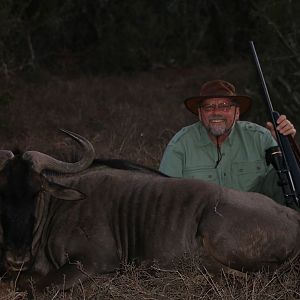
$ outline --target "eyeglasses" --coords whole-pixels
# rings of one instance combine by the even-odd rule
[[[217,109],[224,112],[228,112],[231,108],[232,107],[236,106],[236,104],[230,103],[219,103],[218,105],[214,104],[208,104],[200,105],[199,107],[203,109],[206,112],[212,112],[216,110]]]

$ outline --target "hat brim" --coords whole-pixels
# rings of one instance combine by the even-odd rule
[[[227,98],[232,99],[232,100],[237,102],[239,106],[241,115],[245,113],[250,110],[252,102],[251,98],[245,95],[239,95],[231,96],[225,95],[227,96],[221,95],[217,96],[213,95],[215,96],[200,96],[187,98],[184,102],[185,105],[188,110],[197,115],[198,115],[198,111],[199,103],[206,99],[215,98]]]

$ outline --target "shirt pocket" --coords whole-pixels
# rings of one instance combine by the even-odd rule
[[[183,172],[183,177],[185,178],[189,178],[200,179],[205,181],[214,182],[218,182],[218,178],[216,169],[208,167],[199,166],[195,166],[193,167],[189,167],[184,169]]]
[[[266,165],[264,160],[256,160],[258,161],[244,162],[237,162],[232,164],[232,180],[237,188],[242,191],[249,191],[254,190],[255,192],[255,188],[259,186],[261,180],[266,174]]]

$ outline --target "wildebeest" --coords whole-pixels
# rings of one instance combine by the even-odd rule
[[[90,142],[77,134],[64,131],[80,144],[83,149],[82,159],[74,163],[60,161],[37,151],[28,151],[22,154],[16,155],[9,151],[0,150],[0,236],[2,272],[17,273],[26,276],[37,274],[37,288],[42,289],[51,284],[67,289],[80,280],[84,281],[87,274],[91,275],[116,271],[122,263],[130,262],[150,264],[154,261],[162,265],[170,263],[175,259],[187,255],[196,255],[201,252],[205,258],[220,268],[229,268],[241,271],[257,271],[264,267],[275,268],[284,262],[297,256],[300,248],[300,217],[297,211],[278,205],[272,200],[260,194],[239,192],[198,180],[170,178],[148,168],[122,161],[102,161],[94,159],[94,149]],[[79,261],[84,271],[78,268]]]

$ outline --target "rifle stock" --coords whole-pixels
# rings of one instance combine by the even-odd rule
[[[258,73],[260,77],[265,96],[266,103],[267,105],[271,120],[275,130],[278,146],[281,151],[275,151],[277,157],[274,163],[272,163],[278,174],[284,195],[287,206],[295,208],[299,207],[300,183],[300,169],[299,164],[300,152],[298,147],[295,142],[291,136],[285,136],[280,133],[276,129],[277,125],[277,121],[280,116],[278,112],[274,111],[268,91],[260,65],[253,41],[250,41],[250,45]],[[298,151],[296,158],[292,145]]]

